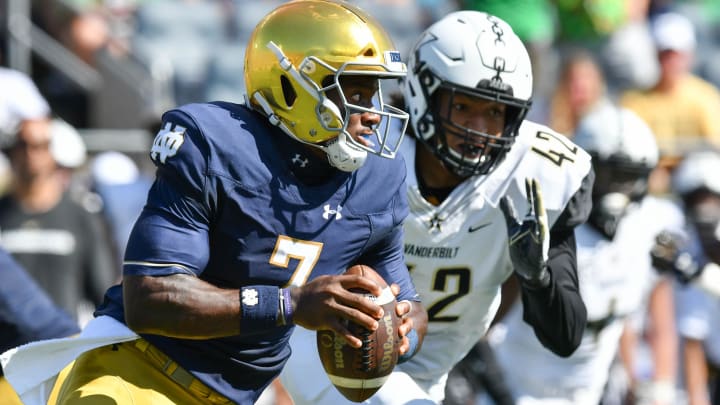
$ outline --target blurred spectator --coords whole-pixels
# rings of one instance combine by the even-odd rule
[[[38,340],[70,336],[80,332],[78,325],[69,314],[59,308],[10,255],[7,251],[0,247],[0,353],[23,344]],[[13,389],[3,377],[2,367],[0,367],[0,402],[5,405],[20,405],[21,401]]]
[[[676,9],[691,20],[696,29],[697,39],[697,48],[694,66],[694,71],[701,77],[713,83],[716,87],[720,87],[720,2],[713,0],[679,0],[673,4]]]
[[[86,300],[95,305],[101,303],[105,289],[118,280],[119,270],[113,259],[112,252],[103,231],[101,219],[73,200],[67,191],[68,175],[67,166],[80,165],[85,159],[84,150],[77,151],[79,135],[61,123],[48,119],[24,121],[14,141],[7,150],[13,173],[13,180],[9,194],[0,200],[0,242],[29,273],[60,307],[80,319],[79,309]]]
[[[650,30],[649,15],[649,5],[652,0],[632,0],[625,2],[626,21],[610,35],[601,55],[602,60],[601,64],[608,82],[608,93],[613,98],[623,91],[631,88],[646,89],[655,83],[659,74],[659,65],[656,60],[656,51]]]
[[[5,147],[11,141],[13,134],[17,131],[21,121],[48,117],[50,113],[49,105],[40,93],[37,87],[30,77],[24,73],[11,69],[0,67],[0,115],[0,148]],[[0,153],[0,195],[4,194],[10,179],[9,165],[4,155]]]
[[[696,43],[694,29],[688,18],[676,13],[664,13],[654,18],[652,26],[653,37],[655,41],[660,68],[660,77],[656,84],[648,90],[634,90],[626,92],[621,99],[621,104],[633,110],[650,125],[657,138],[661,153],[660,163],[651,180],[651,193],[666,193],[669,187],[669,172],[686,151],[703,143],[707,143],[716,146],[720,145],[720,102],[720,93],[716,87],[691,73],[692,64]]]
[[[589,52],[579,50],[566,56],[563,62],[560,76],[552,96],[547,119],[548,125],[558,131],[571,137],[581,119],[591,110],[604,103],[608,103],[604,75],[595,58]]]
[[[37,87],[30,77],[24,73],[16,70],[0,67],[0,110],[0,135],[6,144],[16,131],[23,120],[44,118],[50,116],[50,109],[48,104],[39,91]]]
[[[85,144],[75,128],[61,119],[52,119],[50,122],[50,133],[52,138],[50,144],[50,153],[56,162],[57,165],[56,172],[61,183],[66,189],[70,186],[75,170],[81,167],[86,161],[87,152]]]
[[[649,0],[611,0],[599,1],[566,0],[554,2],[557,11],[558,29],[556,44],[560,53],[560,59],[564,58],[567,53],[579,48],[587,50],[596,55],[609,84],[609,93],[614,96],[616,92],[628,88],[644,88],[650,86],[657,75],[657,64],[653,61],[654,49],[647,23]]]
[[[101,153],[94,157],[90,165],[92,188],[102,199],[102,211],[108,222],[116,247],[117,255],[120,259],[124,254],[127,241],[133,226],[145,203],[148,190],[152,184],[152,178],[140,172],[139,168],[129,156],[119,152],[110,151]]]
[[[91,102],[92,95],[72,81],[60,71],[51,69],[43,79],[39,82],[55,113],[75,127],[82,128],[87,128],[90,123]],[[109,39],[109,28],[107,22],[100,14],[90,12],[74,15],[60,33],[60,42],[81,61],[90,67],[96,67],[96,55],[107,46]]]
[[[71,21],[69,28],[67,46],[77,57],[90,66],[94,66],[96,54],[108,44],[109,38],[109,28],[106,19],[98,13],[90,12],[77,14]]]

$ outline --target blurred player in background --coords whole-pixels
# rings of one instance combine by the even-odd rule
[[[648,176],[658,162],[658,149],[652,131],[639,117],[630,111],[610,104],[603,104],[582,119],[573,140],[592,156],[596,178],[592,194],[593,206],[588,222],[577,228],[577,254],[580,291],[588,312],[588,320],[579,349],[568,358],[560,358],[545,350],[536,340],[531,330],[522,321],[522,310],[519,301],[490,332],[489,339],[515,403],[520,404],[599,404],[608,379],[611,365],[618,352],[622,335],[634,314],[649,308],[651,327],[650,344],[653,350],[655,371],[654,382],[666,389],[655,400],[657,404],[673,404],[676,347],[670,280],[658,276],[652,267],[650,254],[656,235],[665,229],[682,229],[684,219],[674,203],[647,195]]]
[[[670,233],[660,236],[655,251],[657,265],[675,273],[681,282],[677,292],[677,327],[681,337],[684,383],[689,405],[720,404],[720,382],[718,378],[720,367],[720,281],[718,277],[720,260],[720,176],[720,153],[714,150],[704,150],[688,153],[679,164],[672,176],[672,189],[681,199],[688,224],[688,236],[684,239]]]
[[[527,51],[507,23],[493,16],[472,10],[451,13],[434,24],[418,39],[409,60],[407,77],[403,83],[403,94],[415,137],[405,140],[401,148],[408,171],[407,191],[411,212],[405,223],[405,257],[415,285],[428,311],[428,329],[421,350],[410,360],[398,365],[388,381],[368,402],[390,404],[442,402],[448,372],[486,332],[500,305],[500,285],[514,274],[520,281],[526,321],[532,325],[540,342],[559,356],[570,356],[577,347],[585,327],[586,311],[578,292],[574,228],[586,220],[590,210],[590,193],[593,177],[589,156],[566,138],[547,127],[523,120],[530,106],[533,83]],[[291,340],[293,355],[280,377],[297,404],[336,404],[343,400],[325,376],[316,353],[314,335],[298,327]]]
[[[254,403],[290,357],[289,338],[294,326],[334,330],[355,347],[362,345],[359,337],[350,334],[342,320],[352,321],[373,330],[382,314],[381,307],[350,291],[355,287],[380,296],[380,287],[368,278],[341,274],[357,262],[372,267],[399,292],[397,310],[404,320],[400,328],[401,339],[414,324],[409,315],[424,320],[424,307],[407,302],[418,299],[403,260],[403,220],[409,211],[404,186],[406,171],[401,159],[393,160],[404,132],[389,132],[391,124],[405,129],[407,114],[384,103],[380,82],[399,79],[407,71],[387,34],[370,16],[343,1],[309,0],[285,3],[266,16],[255,29],[244,57],[248,104],[213,103],[187,105],[166,113],[149,155],[157,167],[156,179],[127,245],[123,283],[108,289],[105,301],[82,336],[99,335],[106,339],[86,340],[90,345],[59,381],[58,403],[71,404],[89,400],[122,404]],[[410,341],[403,339],[400,354],[410,350]]]

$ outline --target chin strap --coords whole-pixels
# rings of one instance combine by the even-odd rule
[[[354,171],[363,166],[367,158],[368,152],[353,145],[351,142],[347,133],[343,131],[338,137],[329,141],[322,149],[327,153],[330,164],[341,171],[350,172]]]

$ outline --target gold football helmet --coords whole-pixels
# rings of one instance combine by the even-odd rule
[[[334,0],[298,0],[281,5],[265,17],[256,27],[250,39],[245,56],[245,79],[248,102],[254,108],[267,115],[270,122],[297,140],[323,149],[334,166],[345,171],[355,170],[363,164],[368,152],[389,158],[394,158],[404,134],[408,119],[406,112],[384,103],[381,82],[385,79],[395,80],[405,76],[406,68],[388,35],[374,18],[352,5]],[[366,77],[377,82],[377,90],[370,105],[353,104],[353,98],[345,95],[341,86],[341,77],[346,75]],[[380,124],[373,127],[373,134],[364,142],[357,142],[346,130],[350,114],[370,112],[381,116]],[[328,92],[339,92],[342,105],[338,105],[328,97]]]

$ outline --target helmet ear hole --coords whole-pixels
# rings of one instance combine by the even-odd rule
[[[282,90],[285,102],[288,107],[292,107],[297,97],[297,94],[294,89],[289,79],[283,74],[280,78]]]

